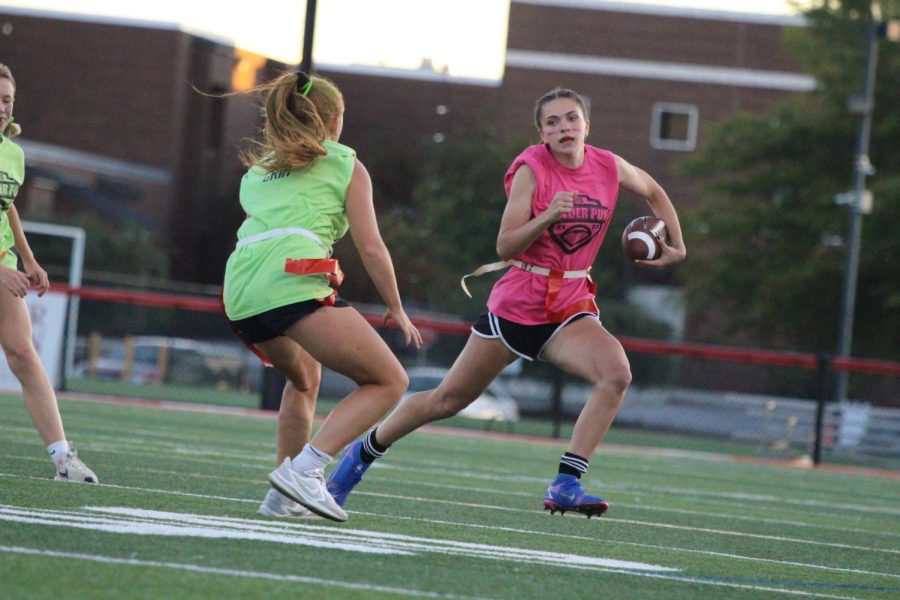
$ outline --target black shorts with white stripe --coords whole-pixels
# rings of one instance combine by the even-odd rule
[[[541,358],[541,353],[543,349],[553,336],[565,326],[583,317],[591,317],[598,318],[595,314],[587,312],[577,313],[561,323],[550,323],[535,325],[523,325],[502,318],[488,311],[479,317],[471,329],[473,333],[487,339],[499,339],[510,351],[527,360],[532,361]]]

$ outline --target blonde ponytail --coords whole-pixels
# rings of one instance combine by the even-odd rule
[[[316,76],[308,77],[303,73],[290,72],[280,76],[251,90],[266,95],[263,107],[265,121],[261,140],[254,142],[254,147],[241,153],[241,158],[245,166],[257,166],[268,171],[287,169],[295,170],[305,168],[320,156],[324,156],[327,152],[323,144],[329,133],[328,127],[334,117],[341,115],[344,109],[343,98],[337,87],[329,80]]]

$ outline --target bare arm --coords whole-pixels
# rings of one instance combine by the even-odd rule
[[[35,287],[38,291],[38,297],[43,295],[49,290],[49,279],[47,273],[37,262],[27,241],[15,205],[8,209],[8,221],[13,235],[15,248],[22,261],[25,274],[8,268],[3,271],[2,286],[20,298],[25,296],[29,287]]]
[[[404,333],[407,344],[412,343],[418,348],[422,344],[421,336],[417,329],[411,322],[403,309],[391,257],[379,231],[373,203],[371,179],[363,164],[357,159],[347,193],[346,206],[350,233],[366,270],[387,307],[384,317],[384,322],[393,319]]]
[[[663,240],[661,256],[654,260],[647,260],[635,261],[640,264],[659,267],[683,261],[686,255],[680,224],[673,204],[664,190],[648,173],[632,165],[617,155],[616,160],[620,186],[646,199],[654,215],[665,222],[669,239],[669,243]]]
[[[558,220],[560,216],[572,209],[577,191],[557,192],[547,210],[532,219],[532,201],[536,185],[536,181],[533,171],[526,165],[521,165],[513,176],[508,199],[501,222],[496,248],[500,258],[504,260],[511,259],[527,249],[538,237],[541,233]]]

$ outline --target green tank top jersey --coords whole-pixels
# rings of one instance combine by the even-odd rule
[[[298,275],[285,272],[285,259],[329,258],[333,244],[347,232],[346,195],[355,165],[355,150],[327,139],[324,144],[328,154],[318,158],[305,169],[267,172],[259,167],[251,167],[243,177],[240,189],[240,203],[247,216],[237,233],[238,241],[279,229],[300,228],[313,232],[322,244],[297,233],[278,235],[237,247],[231,254],[226,265],[223,294],[225,312],[230,320],[240,320],[275,308],[302,301],[326,298],[333,292],[325,275]]]
[[[0,253],[6,252],[0,263],[11,268],[17,268],[17,256],[10,250],[14,245],[14,237],[8,219],[8,212],[11,207],[24,180],[25,170],[24,154],[21,148],[9,139],[0,134]]]

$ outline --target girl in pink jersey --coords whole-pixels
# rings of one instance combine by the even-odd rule
[[[583,99],[571,90],[557,88],[541,97],[535,105],[535,121],[542,143],[525,149],[513,162],[504,178],[508,199],[497,240],[497,251],[503,262],[484,266],[476,274],[499,268],[512,267],[495,285],[488,301],[488,312],[475,323],[467,344],[438,389],[412,394],[379,426],[349,446],[328,481],[329,491],[341,505],[373,460],[396,441],[425,423],[455,415],[478,397],[507,365],[519,357],[545,360],[592,383],[591,393],[576,423],[567,450],[560,460],[558,474],[543,497],[543,506],[551,512],[573,510],[590,516],[606,512],[609,503],[582,490],[579,480],[588,468],[588,461],[612,423],[631,380],[630,365],[621,344],[601,325],[595,300],[595,286],[587,274],[605,237],[620,186],[645,198],[654,215],[666,222],[669,238],[657,259],[637,263],[658,268],[682,261],[686,254],[676,210],[665,192],[651,176],[610,152],[584,144],[590,125]]]

